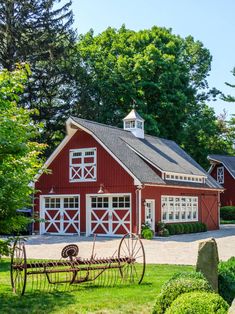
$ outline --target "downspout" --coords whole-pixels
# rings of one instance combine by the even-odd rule
[[[138,185],[140,186],[137,186],[136,193],[136,206],[137,210],[136,214],[137,212],[136,218],[137,232],[140,236],[141,234],[141,217],[142,219],[141,215],[142,217],[141,213],[142,209],[141,203],[142,205],[141,199],[142,201],[142,189],[146,186],[142,185]]]

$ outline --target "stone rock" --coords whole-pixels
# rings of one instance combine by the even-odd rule
[[[235,299],[234,299],[230,308],[229,309],[228,314],[235,314]]]
[[[205,241],[199,242],[198,255],[196,267],[196,271],[200,271],[207,279],[210,284],[215,291],[218,292],[218,265],[219,261],[217,245],[216,241],[212,237],[212,239]]]

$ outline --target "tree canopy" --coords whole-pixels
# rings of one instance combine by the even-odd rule
[[[0,0],[0,68],[4,68],[11,71],[15,69],[18,63],[30,63],[31,73],[26,86],[24,94],[21,98],[19,105],[26,108],[36,108],[39,114],[33,116],[36,122],[43,122],[45,126],[40,141],[48,143],[53,149],[53,143],[56,139],[57,129],[61,132],[62,126],[69,113],[69,104],[72,92],[70,85],[71,80],[70,75],[67,69],[67,62],[76,37],[75,32],[72,28],[73,18],[71,7],[71,0],[61,4],[59,0]]]
[[[71,72],[75,77],[77,89],[77,105],[73,107],[73,114],[79,116],[104,123],[121,126],[123,118],[133,105],[146,121],[145,126],[147,133],[174,140],[188,151],[203,165],[207,164],[205,154],[214,150],[215,146],[211,145],[215,140],[220,142],[216,151],[225,151],[227,146],[220,136],[220,129],[214,112],[206,106],[206,101],[217,95],[216,89],[209,89],[207,80],[210,70],[212,57],[209,52],[200,41],[195,41],[191,35],[185,38],[172,34],[172,30],[155,26],[148,30],[132,31],[123,26],[119,29],[109,28],[97,36],[91,31],[79,37],[76,56],[72,60]],[[193,144],[192,137],[186,135],[191,133],[191,128],[199,133],[197,141]],[[193,146],[200,140],[201,153]],[[200,127],[204,135],[200,137]],[[212,128],[215,132],[212,136]]]

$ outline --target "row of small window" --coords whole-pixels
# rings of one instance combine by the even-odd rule
[[[111,200],[111,206],[114,208],[130,208],[130,197],[128,196],[123,196],[119,197],[112,197]],[[107,197],[92,197],[91,200],[91,204],[92,208],[108,208],[110,205],[110,199]]]
[[[197,220],[198,218],[198,198],[196,197],[169,197],[165,196],[161,198],[162,202],[162,220],[166,222],[169,221],[188,221]]]
[[[139,121],[136,121],[136,123],[133,119],[133,121],[125,121],[125,129],[136,128],[136,127],[140,129],[143,129],[143,122]]]
[[[166,179],[169,180],[174,180],[183,181],[194,182],[203,183],[203,179],[202,177],[190,176],[179,175],[171,174],[166,174]]]
[[[79,208],[79,198],[77,197],[59,198],[51,198],[47,197],[49,198],[45,198],[45,208],[50,209],[59,209],[62,207],[68,209]]]

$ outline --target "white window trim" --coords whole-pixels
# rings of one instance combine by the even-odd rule
[[[193,222],[198,221],[198,209],[199,211],[198,205],[198,196],[188,196],[190,195],[184,196],[176,196],[166,195],[162,195],[161,198],[161,221],[167,223],[174,223],[189,222]],[[180,203],[182,202],[181,198],[195,198],[197,201],[195,202],[197,205],[197,207],[196,218],[194,218],[188,219],[187,216],[187,210],[186,208],[186,213],[185,217],[187,217],[184,219],[174,219],[176,218],[170,219],[163,219],[163,210],[162,206],[163,202],[163,198],[168,198],[167,203],[169,203],[169,198],[173,198],[174,204],[176,198],[180,198]],[[180,212],[182,211],[182,207],[180,205]],[[171,209],[167,208],[167,212],[171,211],[169,210]],[[175,211],[175,205],[173,210]],[[192,210],[193,212],[193,208],[192,206]],[[193,204],[192,201],[191,204]]]
[[[221,167],[217,167],[217,182],[220,184],[224,184],[224,168],[222,165]],[[222,173],[219,173],[220,172]]]
[[[95,147],[91,147],[89,148],[75,149],[71,149],[69,152],[69,182],[73,183],[74,182],[96,182],[97,180],[97,151]],[[82,175],[83,176],[79,179],[73,179],[72,176],[72,169],[74,165],[73,163],[72,165],[72,157],[73,153],[81,152],[82,153],[88,152],[90,151],[94,151],[94,156],[91,156],[94,158],[94,162],[90,164],[86,163],[88,164],[84,163],[80,164],[83,172]],[[86,166],[87,165],[93,165],[94,167],[94,178],[84,178],[84,170]]]

